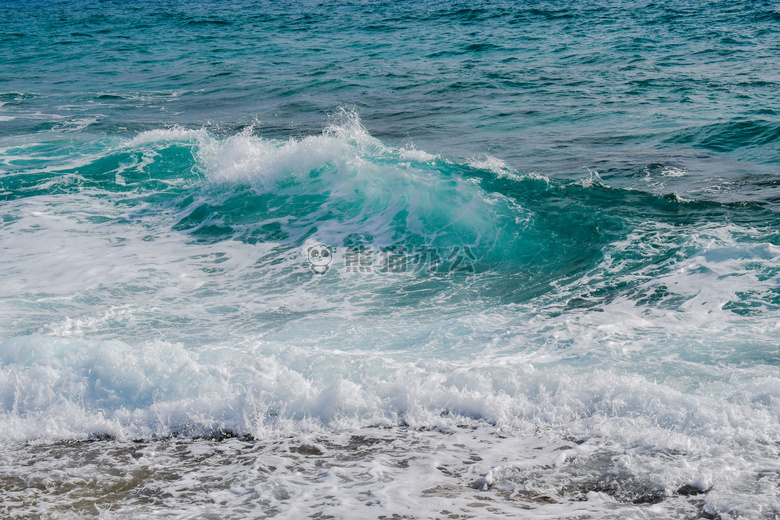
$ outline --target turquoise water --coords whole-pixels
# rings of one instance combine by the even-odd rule
[[[435,3],[95,2],[0,3],[0,418],[0,492],[3,515],[23,517],[233,517],[437,518],[452,515],[543,518],[777,518],[780,430],[780,211],[778,87],[780,11],[770,2]]]

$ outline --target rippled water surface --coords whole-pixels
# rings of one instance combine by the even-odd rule
[[[780,513],[780,205],[779,12],[773,2],[299,2],[295,3],[175,1],[131,2],[0,2],[0,512],[10,518],[722,518],[776,518]]]

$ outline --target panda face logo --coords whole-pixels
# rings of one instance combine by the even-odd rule
[[[312,246],[307,249],[308,256],[308,260],[313,271],[317,274],[324,274],[328,269],[328,267],[332,260],[334,251],[332,247],[320,244]]]

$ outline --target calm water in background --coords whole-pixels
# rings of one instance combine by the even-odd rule
[[[481,516],[544,518],[776,518],[780,501],[780,235],[779,11],[772,2],[435,3],[91,2],[0,2],[0,450],[0,493],[6,516],[300,518],[319,514],[345,518]],[[335,249],[326,274],[313,273],[306,252],[318,243]],[[382,268],[391,251],[408,264],[392,273]],[[358,251],[366,269],[352,273]]]

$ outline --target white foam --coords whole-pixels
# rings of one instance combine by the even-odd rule
[[[736,488],[750,486],[754,475],[775,461],[779,411],[780,381],[771,371],[756,369],[747,380],[701,386],[694,392],[683,392],[638,376],[605,371],[536,370],[522,363],[436,362],[403,363],[382,354],[339,352],[257,342],[195,349],[160,341],[136,345],[27,336],[0,343],[0,394],[3,406],[3,443],[32,439],[82,439],[91,434],[110,434],[120,439],[227,430],[261,439],[283,435],[324,435],[326,439],[340,431],[357,431],[370,425],[406,423],[413,427],[453,429],[462,424],[492,423],[473,438],[462,438],[460,444],[489,460],[478,467],[485,473],[468,473],[460,481],[463,486],[475,481],[483,488],[520,489],[544,496],[566,483],[601,450],[614,450],[614,468],[594,466],[592,479],[602,478],[607,469],[626,481],[658,486],[670,493],[683,484],[710,489],[707,499],[719,512],[756,506],[734,500]],[[539,430],[560,446],[564,438],[589,439],[595,444],[536,454],[527,446],[511,452],[506,447]],[[385,507],[398,512],[399,498],[418,486],[435,487],[437,478],[423,484],[418,477],[409,482],[381,487]],[[388,455],[388,467],[371,458],[361,458],[360,467],[376,480],[393,474],[398,455]],[[608,495],[587,495],[587,509],[616,501]],[[441,456],[412,448],[411,452],[441,466]],[[577,496],[554,491],[553,496],[559,504]],[[562,512],[558,507],[539,508],[537,514]],[[290,480],[287,495],[304,491]],[[338,495],[347,501],[356,498],[349,490]],[[310,497],[321,501],[324,489]],[[659,458],[659,451],[678,455]],[[511,440],[498,441],[496,431]],[[530,482],[522,475],[535,474]],[[445,446],[457,444],[451,437]]]
[[[661,171],[661,175],[667,177],[683,177],[689,174],[688,170],[683,168],[671,167],[666,167]]]
[[[216,182],[249,182],[264,190],[273,186],[273,182],[286,175],[303,175],[315,170],[332,161],[340,161],[347,152],[349,146],[344,140],[325,135],[307,137],[300,140],[291,139],[281,144],[264,140],[246,132],[228,138],[223,141],[208,140],[200,144],[198,154],[206,169],[209,179]]]
[[[107,310],[102,312],[97,315],[88,315],[72,319],[67,316],[59,323],[44,325],[38,332],[42,334],[48,334],[63,337],[82,336],[85,332],[98,330],[107,323],[112,320],[122,319],[127,312],[127,308],[116,307],[112,307]]]
[[[157,129],[142,132],[128,142],[126,146],[133,148],[152,143],[169,142],[200,143],[211,139],[207,131],[203,129],[189,129],[177,126],[165,129]]]
[[[419,162],[429,162],[439,157],[436,155],[434,155],[421,150],[413,149],[415,148],[408,149],[400,148],[400,154],[402,158],[411,160]]]
[[[99,117],[89,117],[87,118],[78,118],[69,120],[53,126],[51,130],[65,132],[78,132],[97,122]]]

